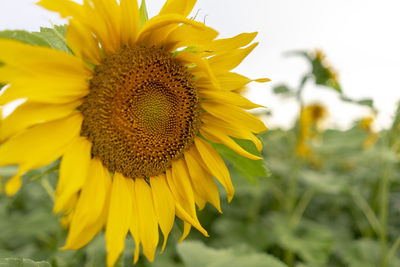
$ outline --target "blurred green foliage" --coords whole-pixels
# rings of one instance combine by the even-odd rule
[[[384,142],[390,131],[382,131],[376,145],[366,149],[362,144],[369,134],[357,125],[346,131],[328,130],[323,133],[322,141],[311,148],[318,155],[319,165],[295,156],[296,130],[271,130],[260,136],[265,144],[263,154],[270,170],[269,176],[255,179],[256,185],[250,183],[228,162],[237,194],[231,204],[226,204],[226,197],[221,189],[223,216],[208,205],[199,214],[201,222],[211,235],[206,239],[194,230],[187,240],[177,244],[180,233],[180,221],[174,229],[165,252],[156,256],[155,263],[149,263],[143,256],[136,266],[273,266],[382,266],[381,211],[380,195],[383,176],[390,172],[390,184],[386,206],[387,210],[386,243],[385,258],[389,255],[391,247],[400,235],[400,183],[399,160],[398,154]],[[60,250],[65,240],[66,230],[61,227],[57,217],[52,214],[51,192],[45,185],[56,186],[57,171],[52,171],[34,182],[30,180],[51,167],[30,172],[24,178],[26,184],[18,194],[12,197],[0,196],[0,258],[17,257],[27,258],[37,261],[46,261],[53,266],[104,266],[105,250],[103,235],[98,236],[86,247],[78,251],[66,251]],[[119,266],[131,266],[134,243],[129,237],[123,259],[119,261]],[[400,267],[400,258],[396,252],[385,266]],[[2,168],[0,174],[3,180],[11,175],[12,169]],[[0,266],[14,266],[1,262]]]

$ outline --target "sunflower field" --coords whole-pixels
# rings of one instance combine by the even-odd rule
[[[324,106],[314,104],[303,108],[295,125],[290,130],[270,129],[259,136],[264,144],[263,160],[253,161],[237,155],[223,145],[213,144],[227,162],[236,190],[235,198],[229,205],[222,190],[222,215],[208,205],[198,214],[204,226],[209,232],[210,238],[203,237],[200,233],[194,232],[182,243],[177,242],[181,233],[179,227],[174,229],[165,251],[151,263],[143,258],[135,266],[155,266],[160,267],[185,266],[189,267],[258,266],[282,267],[287,266],[311,267],[322,266],[352,266],[357,267],[400,266],[399,248],[400,244],[400,187],[399,156],[400,142],[398,135],[400,124],[400,110],[394,117],[391,129],[374,132],[371,127],[372,117],[357,121],[349,130],[321,129],[318,125],[324,118]],[[52,214],[59,162],[54,162],[50,166],[28,172],[23,178],[26,183],[18,193],[11,197],[0,194],[0,266],[47,267],[81,266],[90,267],[105,266],[105,255],[104,234],[98,236],[84,248],[77,251],[60,250],[66,239],[66,230],[60,222],[60,218]],[[327,86],[323,76],[330,70],[323,67],[321,62],[306,53],[302,53],[313,65],[312,81],[317,82],[319,78]],[[134,241],[127,238],[125,252],[115,266],[132,266]],[[3,183],[15,172],[15,166],[0,168],[0,178]],[[298,96],[283,85],[273,87],[274,93]],[[252,143],[242,140],[235,140],[250,151],[258,153]],[[333,89],[337,90],[339,84],[334,84]]]
[[[221,214],[212,199],[203,199],[196,194],[194,184],[191,205],[196,206],[198,222],[195,211],[187,221],[178,208],[176,215],[184,221],[176,220],[165,236],[160,219],[160,234],[156,225],[155,259],[150,259],[155,251],[145,251],[146,236],[140,233],[144,257],[138,258],[139,249],[135,245],[136,237],[125,233],[121,238],[124,243],[122,255],[114,254],[116,262],[106,260],[110,247],[103,221],[96,233],[89,238],[74,250],[66,245],[71,220],[54,208],[58,196],[57,190],[62,158],[43,167],[30,169],[22,176],[23,184],[12,193],[7,193],[7,184],[18,171],[17,164],[0,167],[0,267],[104,267],[108,266],[169,267],[342,267],[400,267],[400,103],[389,128],[377,131],[373,126],[377,111],[371,99],[353,99],[346,96],[346,89],[341,87],[337,74],[326,60],[322,50],[290,52],[291,56],[301,57],[309,63],[310,69],[300,80],[298,87],[294,88],[284,84],[266,87],[279,97],[294,99],[298,106],[297,120],[289,129],[273,128],[257,134],[256,138],[241,139],[230,136],[234,145],[221,142],[203,126],[189,134],[187,146],[194,142],[202,142],[210,146],[209,151],[217,151],[228,168],[235,192],[233,200],[224,183],[216,183],[221,200]],[[370,115],[353,123],[348,129],[327,128],[325,122],[329,112],[322,103],[305,103],[302,92],[306,85],[312,84],[314,90],[334,90],[342,102],[365,107]],[[21,51],[27,47],[41,47],[71,53],[71,48],[66,41],[66,25],[52,28],[42,28],[40,32],[0,31],[0,48],[17,41],[21,43]],[[154,168],[147,168],[143,179],[135,177],[148,191],[155,177],[166,177],[170,167],[167,163],[154,173]],[[123,45],[121,58],[135,57],[142,48],[145,60],[154,56],[154,66],[165,59],[155,47],[156,55],[148,56],[149,49],[144,46],[127,51]],[[98,93],[93,95],[91,102],[71,109],[90,111],[90,116],[97,117],[97,110],[89,110],[98,104]],[[104,125],[98,120],[82,131],[89,140]],[[191,46],[175,51],[174,57],[188,54],[187,59],[201,53]],[[270,110],[262,108],[251,113],[256,117],[268,121]],[[199,164],[188,165],[190,176],[191,166],[213,175],[213,168]],[[113,225],[116,230],[126,216],[122,207]],[[222,95],[244,105],[251,106],[241,98],[227,94]],[[141,7],[139,26],[148,21],[147,14]],[[0,123],[0,142],[10,129]],[[207,99],[215,96],[209,91],[204,93],[203,107],[207,107]],[[187,236],[191,226],[207,230],[209,237],[195,229]],[[193,24],[182,19],[164,15],[174,22]],[[157,246],[169,233],[169,240],[165,247]],[[75,191],[75,203],[82,194],[82,186]],[[189,63],[187,69],[192,70],[201,65],[197,59],[196,64]],[[183,77],[189,77],[185,88],[191,87],[190,77],[185,68]],[[103,157],[101,153],[91,149],[91,157]],[[112,76],[98,76],[99,84],[106,79],[112,80]],[[199,80],[208,85],[208,77],[201,75]],[[8,87],[4,81],[0,86],[0,93]],[[179,151],[179,159],[191,156]],[[1,162],[7,162],[7,156],[0,154]],[[0,70],[8,64],[1,61],[0,50]],[[267,82],[266,77],[252,81]],[[163,108],[163,99],[155,98]],[[119,58],[109,63],[114,67]],[[93,197],[93,210],[98,205]],[[135,39],[126,35],[128,43]],[[99,41],[102,48],[107,52],[106,46]],[[166,67],[162,65],[158,71],[162,72]],[[201,116],[198,112],[190,120]],[[245,47],[256,36],[250,38]],[[0,81],[8,79],[0,76]],[[108,171],[113,172],[108,164]]]

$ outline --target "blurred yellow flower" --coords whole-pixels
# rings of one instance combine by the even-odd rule
[[[304,107],[301,111],[299,122],[299,128],[300,126],[299,133],[298,142],[296,147],[296,151],[297,155],[303,158],[309,158],[312,152],[308,144],[311,140],[316,140],[319,136],[323,128],[323,123],[325,119],[328,115],[326,108],[320,104],[316,103]]]
[[[378,135],[375,131],[373,127],[373,123],[375,119],[373,116],[367,116],[369,117],[362,118],[359,122],[359,127],[363,130],[368,132],[369,133],[368,137],[364,140],[363,147],[365,148],[369,148],[373,146],[376,142],[378,137]]]
[[[215,39],[219,33],[201,23],[187,18],[196,0],[167,0],[158,15],[146,21],[140,14],[137,2],[128,0],[87,0],[80,4],[67,0],[40,0],[40,5],[69,19],[66,40],[74,55],[43,47],[36,47],[9,40],[0,40],[0,60],[6,64],[0,68],[0,81],[10,85],[0,96],[0,106],[22,97],[28,100],[1,121],[0,142],[0,166],[18,164],[20,169],[7,183],[5,189],[8,194],[14,194],[22,184],[21,176],[31,169],[44,166],[62,156],[54,211],[64,213],[63,224],[70,226],[65,249],[78,249],[85,245],[105,226],[106,230],[107,266],[113,266],[123,250],[126,236],[130,232],[135,242],[134,262],[138,261],[140,244],[145,256],[152,262],[159,242],[158,226],[164,236],[163,250],[174,222],[175,215],[184,221],[183,240],[193,226],[207,236],[196,215],[196,204],[201,210],[208,201],[220,212],[219,194],[213,176],[225,187],[229,202],[235,193],[227,167],[209,141],[224,144],[242,156],[255,160],[261,159],[240,147],[231,137],[252,140],[260,152],[262,144],[254,134],[265,131],[266,127],[259,119],[244,110],[260,107],[235,92],[253,80],[232,71],[258,44],[251,44],[257,33],[245,33],[228,39]],[[256,82],[265,82],[269,79],[257,79]]]
[[[372,123],[374,122],[374,118],[370,116],[371,117],[366,117],[361,119],[359,123],[360,128],[366,131],[371,132],[372,130]]]

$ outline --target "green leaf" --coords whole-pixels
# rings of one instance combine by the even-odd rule
[[[373,108],[373,100],[371,99],[365,99],[357,101],[358,104],[366,106]]]
[[[148,21],[148,14],[146,5],[145,0],[142,0],[140,8],[140,13],[139,24],[139,28],[142,27],[143,24],[147,21]]]
[[[356,100],[343,95],[341,96],[341,100],[347,102],[360,105],[367,106],[371,108],[374,108],[374,104],[373,99],[368,99],[370,98],[360,100]]]
[[[302,182],[306,184],[308,188],[312,187],[317,191],[322,193],[336,195],[344,192],[348,192],[350,185],[346,181],[346,179],[338,179],[335,174],[336,173],[330,172],[325,172],[310,170],[304,170],[299,172],[299,176]]]
[[[32,33],[35,34],[45,40],[50,46],[51,47],[58,50],[66,52],[71,53],[71,51],[68,46],[65,38],[67,25],[57,25],[53,27],[55,28],[47,28],[41,27],[40,32],[36,32]]]
[[[342,92],[340,85],[334,76],[336,74],[334,74],[332,69],[328,67],[326,67],[320,59],[320,58],[316,57],[311,61],[312,67],[312,73],[314,76],[316,84],[323,85],[334,89],[339,92]]]
[[[332,252],[334,243],[334,237],[332,231],[326,226],[304,219],[300,221],[299,225],[295,228],[289,226],[285,217],[278,214],[275,216],[271,216],[274,225],[272,231],[276,238],[278,243],[284,248],[295,253],[307,263],[320,265],[325,267],[329,257]]]
[[[264,160],[252,160],[242,156],[237,153],[224,145],[221,144],[211,143],[221,156],[233,164],[234,169],[243,176],[251,182],[255,182],[257,178],[269,176]],[[252,154],[257,156],[261,156],[261,153],[257,151],[256,147],[251,141],[232,138],[244,149]]]
[[[33,261],[29,259],[15,258],[6,258],[4,259],[0,259],[0,267],[50,267],[52,266],[48,263],[43,261],[37,262]]]
[[[6,30],[0,32],[0,38],[17,40],[18,41],[29,44],[34,45],[40,46],[49,47],[62,51],[66,52],[71,53],[71,51],[67,45],[65,39],[66,29],[66,25],[60,25],[58,26],[54,26],[54,28],[46,28],[42,27],[40,32],[29,32],[21,30]]]
[[[370,239],[365,238],[352,242],[345,247],[341,248],[339,251],[347,265],[347,266],[356,267],[360,266],[366,267],[370,267],[379,266],[380,260],[380,245],[377,241]]]
[[[18,30],[7,30],[3,31],[0,31],[0,38],[7,39],[17,40],[18,41],[29,44],[34,45],[49,47],[52,46],[41,36],[40,36],[36,33],[31,33],[26,31]]]
[[[276,94],[285,94],[292,93],[292,90],[287,86],[283,84],[281,85],[276,86],[273,88],[273,92]]]
[[[287,266],[273,256],[263,253],[254,251],[245,246],[217,249],[205,246],[204,244],[198,241],[185,241],[177,245],[177,250],[179,255],[182,259],[186,267],[224,267],[228,266],[233,267],[244,267],[242,266],[251,267],[283,267]]]
[[[310,63],[312,68],[311,73],[314,76],[316,84],[325,86],[333,89],[340,93],[343,91],[336,77],[336,75],[333,69],[322,60],[325,58],[322,58],[316,54],[304,51],[293,51],[286,54],[289,55],[298,55],[302,56],[307,59]]]

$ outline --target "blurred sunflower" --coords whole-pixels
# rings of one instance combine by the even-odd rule
[[[311,53],[307,56],[310,60],[312,65],[312,73],[315,79],[316,84],[322,85],[333,88],[339,92],[343,91],[339,83],[338,75],[337,71],[331,66],[331,64],[327,61],[325,53],[321,50],[317,49]]]
[[[362,118],[359,122],[359,127],[363,130],[367,132],[368,134],[367,138],[364,140],[363,147],[366,149],[372,147],[376,142],[378,138],[378,134],[376,133],[374,129],[373,124],[375,120],[375,115],[373,115],[366,117]]]
[[[309,158],[312,153],[311,149],[307,143],[311,140],[319,137],[319,134],[322,129],[322,123],[328,115],[326,108],[322,104],[314,103],[302,108],[299,121],[300,127],[298,142],[296,147],[296,151],[297,155],[303,158]]]
[[[14,194],[22,184],[21,176],[29,170],[46,165],[61,157],[54,211],[64,214],[64,221],[70,228],[64,249],[78,249],[85,245],[105,226],[106,230],[107,266],[113,266],[123,250],[126,236],[129,231],[135,242],[134,262],[138,260],[140,243],[144,254],[152,262],[159,240],[158,226],[164,236],[163,251],[176,215],[184,221],[183,239],[187,236],[192,226],[207,236],[196,215],[196,204],[201,210],[208,201],[220,212],[220,198],[213,176],[225,187],[229,201],[233,198],[234,190],[227,167],[209,141],[222,143],[241,155],[254,160],[261,159],[240,147],[231,137],[251,140],[260,151],[263,146],[254,134],[265,131],[266,127],[259,119],[244,110],[260,107],[235,92],[253,80],[231,71],[256,47],[257,43],[249,45],[257,33],[245,33],[229,39],[215,39],[219,33],[201,23],[187,18],[196,0],[167,0],[158,15],[148,20],[146,14],[141,12],[136,1],[122,0],[85,0],[82,5],[69,0],[40,0],[39,5],[69,19],[66,41],[73,55],[48,48],[29,45],[10,40],[0,40],[0,59],[4,64],[0,69],[0,82],[7,84],[0,97],[0,105],[5,105],[17,99],[27,100],[12,113],[1,120],[0,142],[0,166],[18,164],[18,172],[7,182],[5,190],[9,194]],[[269,79],[257,79],[258,83]]]

